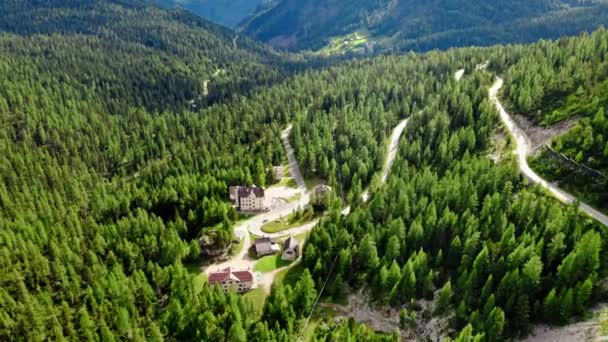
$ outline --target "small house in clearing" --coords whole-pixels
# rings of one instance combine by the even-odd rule
[[[252,288],[253,284],[254,276],[251,270],[241,270],[239,271],[233,270],[229,267],[220,271],[210,273],[209,278],[209,284],[214,285],[220,285],[224,291],[224,292],[233,291],[237,293],[243,293],[248,291]]]
[[[230,198],[234,203],[235,207],[239,210],[244,211],[262,211],[267,210],[265,203],[265,193],[263,188],[255,186],[250,187],[240,186],[230,186],[229,191]]]
[[[284,243],[284,246],[282,255],[282,259],[285,260],[292,261],[298,258],[299,256],[299,245],[297,240],[293,237],[289,237]]]
[[[262,237],[264,238],[259,238],[255,240],[254,245],[255,251],[258,258],[264,256],[269,255],[276,254],[280,253],[280,248],[275,241],[268,237]]]

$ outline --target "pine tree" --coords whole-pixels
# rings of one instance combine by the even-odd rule
[[[228,339],[229,341],[242,342],[246,342],[247,340],[247,335],[245,330],[244,330],[240,321],[236,321],[234,322],[233,322],[230,328],[228,335]]]
[[[488,341],[498,341],[502,340],[502,334],[505,324],[505,315],[503,311],[499,307],[495,307],[486,319],[485,330],[487,333],[486,337]]]
[[[399,240],[397,236],[391,236],[388,241],[386,246],[385,249],[384,259],[386,263],[389,263],[399,258],[400,254],[400,244]]]
[[[297,312],[306,313],[310,311],[315,300],[317,296],[317,293],[315,289],[315,285],[311,275],[308,270],[309,269],[304,269],[301,276],[296,285],[295,290],[295,303],[297,308],[298,308]]]
[[[440,314],[444,313],[449,306],[451,302],[453,294],[453,292],[450,279],[445,284],[440,291],[439,296],[438,298],[434,309],[436,314]]]
[[[543,315],[546,320],[550,322],[560,322],[560,304],[558,299],[556,296],[556,290],[552,289],[543,301]]]

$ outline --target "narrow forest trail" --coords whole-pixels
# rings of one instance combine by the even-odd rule
[[[395,161],[399,145],[400,138],[402,135],[407,125],[409,119],[403,119],[393,130],[391,137],[391,141],[387,151],[387,155],[382,175],[382,183],[386,183],[390,171]]]
[[[210,80],[208,79],[203,81],[203,97],[207,97],[209,93],[208,87]]]
[[[520,170],[532,183],[537,184],[550,191],[557,199],[566,204],[571,204],[577,202],[576,197],[543,179],[529,167],[527,158],[531,150],[531,144],[530,140],[524,131],[520,128],[506,111],[498,99],[497,94],[502,87],[504,82],[501,78],[497,78],[496,82],[489,90],[489,95],[492,102],[494,102],[500,114],[501,119],[512,135],[515,138],[516,146],[515,152]],[[590,216],[606,226],[608,226],[608,217],[604,214],[585,203],[579,202],[579,208]]]

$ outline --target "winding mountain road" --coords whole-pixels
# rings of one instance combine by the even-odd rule
[[[203,81],[203,97],[207,97],[209,94],[209,85],[210,79],[207,79]],[[216,77],[222,72],[224,72],[224,70],[220,68],[218,68],[213,74],[213,75],[211,76]]]
[[[248,250],[252,243],[249,232],[255,235],[276,238],[301,234],[308,231],[318,223],[318,219],[309,223],[292,229],[272,234],[264,233],[261,229],[264,223],[287,216],[299,207],[304,208],[310,201],[310,193],[307,191],[305,182],[302,175],[293,149],[290,144],[289,139],[292,129],[292,125],[290,125],[281,133],[281,139],[283,143],[287,154],[289,170],[298,187],[297,189],[300,194],[300,199],[297,201],[280,205],[274,208],[269,212],[257,215],[245,221],[234,227],[235,235],[242,236],[244,246],[241,251],[226,261],[208,266],[204,271],[208,274],[211,272],[228,267],[243,268],[241,269],[254,268],[256,260],[249,259]]]
[[[310,230],[318,220],[302,226],[279,232],[270,234],[262,231],[262,227],[265,222],[276,220],[287,216],[299,208],[303,208],[307,206],[311,199],[311,193],[308,191],[293,149],[290,144],[289,139],[293,126],[290,125],[282,132],[281,139],[287,154],[289,171],[297,185],[297,190],[301,197],[295,202],[285,204],[273,209],[267,213],[258,215],[246,222],[247,230],[251,233],[260,236],[264,236],[273,238],[277,238],[299,234]]]
[[[288,165],[290,172],[292,176],[296,182],[299,191],[306,192],[306,185],[303,177],[300,170],[298,162],[295,156],[295,153],[289,141],[293,127],[291,124],[282,132],[281,139],[287,154],[288,161]]]
[[[456,80],[456,81],[460,81],[463,76],[465,72],[465,69],[461,69],[456,72],[455,72],[454,76]]]
[[[297,190],[300,194],[300,198],[294,202],[282,204],[274,208],[269,212],[257,215],[245,221],[234,227],[235,235],[239,235],[243,237],[243,247],[241,251],[226,261],[211,265],[204,270],[208,274],[211,272],[228,267],[232,267],[244,269],[249,268],[253,269],[257,260],[249,259],[248,250],[252,243],[250,233],[255,235],[276,238],[298,235],[309,231],[318,223],[318,219],[301,226],[292,229],[270,234],[262,231],[262,226],[267,222],[286,217],[295,210],[306,207],[309,203],[311,197],[308,191],[293,149],[289,141],[293,126],[289,125],[281,134],[281,139],[287,154],[288,164],[289,170],[297,185]]]
[[[399,145],[400,138],[407,125],[409,119],[404,119],[394,128],[391,134],[391,137],[387,152],[386,160],[382,172],[382,176],[381,180],[383,184],[387,181],[390,170],[391,169],[396,157]],[[367,202],[371,196],[369,190],[365,190],[365,191],[362,195],[363,202]],[[347,216],[350,212],[350,205],[341,212]]]
[[[289,125],[282,133],[281,138],[287,153],[289,170],[297,185],[297,189],[301,196],[299,200],[293,203],[289,203],[273,209],[267,213],[257,215],[234,227],[235,234],[242,235],[244,246],[238,254],[223,262],[210,265],[203,270],[208,275],[212,272],[229,267],[240,269],[254,269],[257,260],[249,259],[248,252],[251,241],[249,233],[274,238],[279,238],[298,235],[312,230],[318,223],[319,218],[299,227],[271,234],[264,233],[261,229],[265,222],[278,219],[286,216],[299,207],[305,207],[309,203],[311,198],[302,175],[293,149],[289,141],[293,125]],[[391,168],[394,163],[397,154],[400,138],[407,125],[408,119],[404,119],[393,130],[387,152],[386,160],[382,172],[382,183],[386,182]],[[291,265],[263,274],[255,286],[264,288],[267,293],[277,273],[298,263],[294,261]],[[367,202],[371,196],[367,189],[362,196],[363,201]],[[347,216],[350,212],[350,205],[341,212]]]
[[[407,125],[409,119],[404,119],[394,128],[391,137],[391,141],[387,153],[387,158],[384,167],[382,177],[382,183],[385,183],[387,181],[390,170],[394,163],[397,153],[399,145],[400,138],[404,131]]]
[[[520,170],[532,183],[540,185],[548,190],[560,201],[567,204],[576,203],[577,198],[543,179],[529,167],[527,160],[530,150],[531,143],[525,132],[519,127],[506,111],[498,99],[497,94],[502,87],[504,82],[501,78],[497,78],[496,82],[489,90],[489,95],[492,102],[494,102],[500,114],[501,119],[516,140],[516,148],[515,152]],[[608,226],[608,216],[600,212],[587,204],[580,202],[579,208],[590,216],[606,226]]]

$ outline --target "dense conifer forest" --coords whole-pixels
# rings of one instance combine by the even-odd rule
[[[591,303],[606,298],[602,284],[607,268],[606,229],[579,212],[575,206],[563,206],[540,189],[526,185],[508,152],[499,161],[488,158],[501,127],[487,93],[496,73],[504,75],[508,83],[503,97],[518,110],[545,121],[566,104],[555,105],[551,99],[571,99],[582,106],[590,95],[599,97],[592,109],[574,113],[583,117],[577,129],[593,129],[593,139],[603,139],[604,123],[606,30],[556,42],[378,57],[316,69],[304,64],[301,56],[283,55],[245,39],[234,48],[231,33],[180,11],[167,11],[136,1],[48,1],[1,1],[8,10],[0,18],[0,219],[0,340],[117,341],[292,341],[299,337],[320,291],[322,301],[343,300],[351,291],[363,290],[373,303],[392,306],[403,312],[403,321],[416,323],[417,317],[450,315],[451,338],[458,341],[499,341],[526,334],[535,323],[565,324],[583,316]],[[247,298],[198,281],[190,270],[205,261],[197,240],[202,235],[214,231],[223,245],[233,238],[232,226],[240,218],[228,199],[228,185],[270,183],[269,167],[286,161],[280,131],[293,122],[292,142],[306,178],[323,178],[336,190],[328,210],[305,244],[300,268],[293,281],[272,288],[261,309]],[[329,320],[310,334],[312,341],[397,341],[401,332],[379,333],[359,322]],[[378,180],[389,134],[400,119],[410,118],[387,184]],[[566,94],[549,92],[555,73],[572,83]],[[586,145],[568,145],[577,135],[569,132],[555,143],[587,153]],[[437,296],[431,309],[418,313],[417,302]],[[360,201],[362,191],[369,186],[372,194],[368,204]],[[456,82],[452,73],[465,67],[465,78]],[[530,82],[526,70],[546,70]],[[530,85],[547,89],[547,97],[530,91]],[[485,60],[491,61],[487,71],[475,70]],[[350,216],[339,213],[346,203],[352,207]],[[202,96],[207,78],[210,82],[209,96]],[[566,65],[581,71],[565,72]]]

